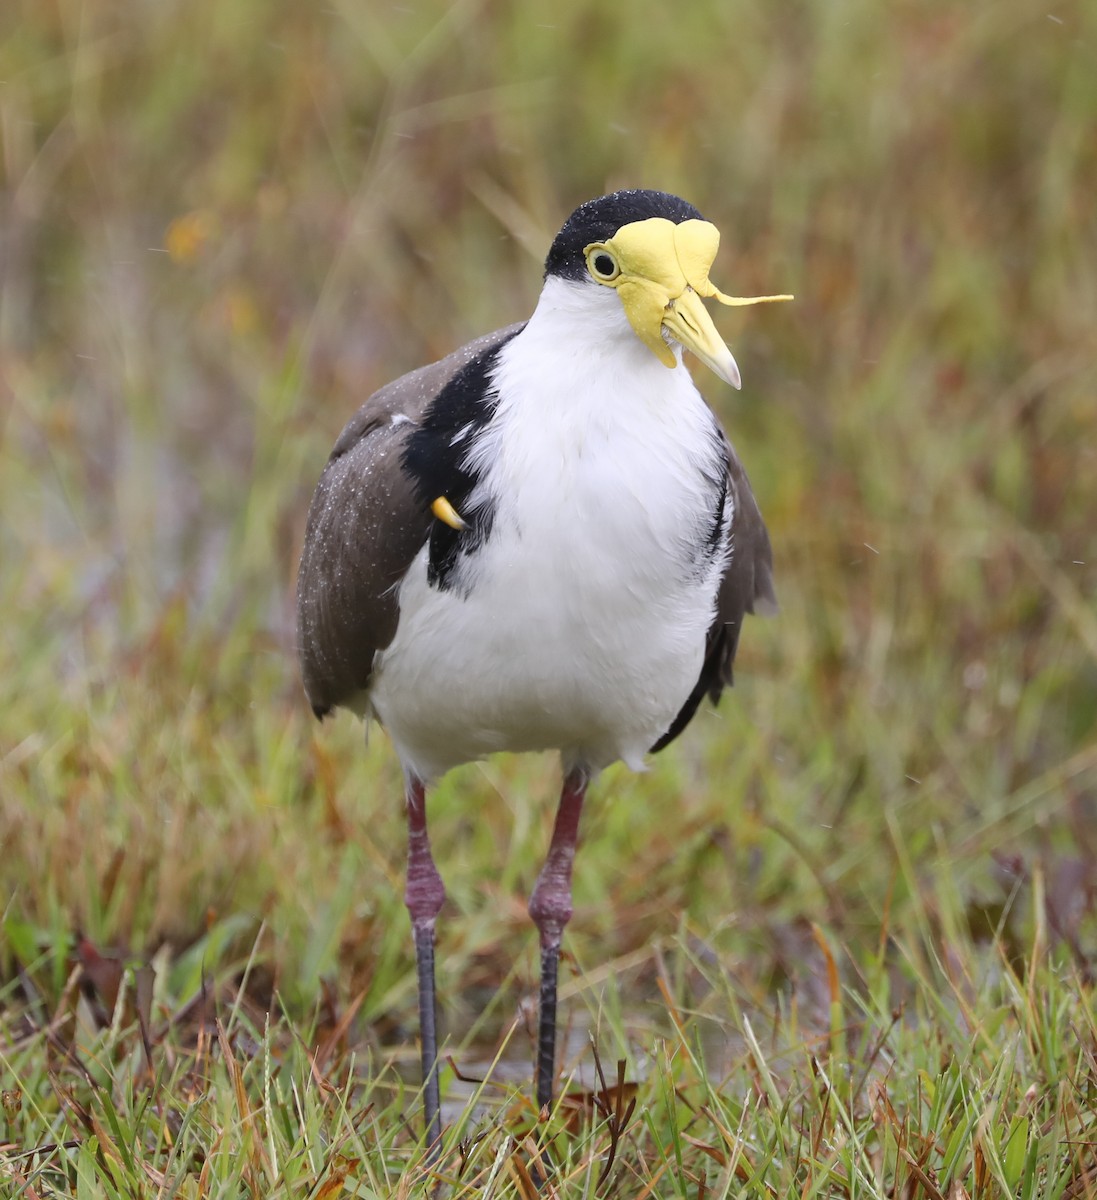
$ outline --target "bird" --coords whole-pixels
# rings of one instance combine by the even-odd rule
[[[709,281],[721,234],[691,203],[665,192],[630,188],[589,200],[572,211],[548,248],[541,293],[529,319],[485,335],[383,387],[369,398],[343,429],[317,484],[307,519],[297,585],[298,650],[305,694],[318,719],[341,707],[384,727],[403,768],[407,839],[405,900],[415,941],[426,1144],[440,1146],[441,1128],[434,958],[436,922],[446,896],[428,836],[426,790],[451,768],[500,752],[558,751],[563,781],[549,849],[527,904],[541,943],[535,1098],[540,1112],[553,1105],[558,971],[562,934],[572,914],[572,873],[584,800],[593,777],[617,760],[636,770],[681,733],[706,696],[715,702],[729,683],[744,616],[776,611],[770,539],[743,465],[682,360],[687,349],[731,387],[741,387],[739,369],[702,301],[743,306],[792,296],[728,297]]]

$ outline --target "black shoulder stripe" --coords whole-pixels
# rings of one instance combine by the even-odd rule
[[[479,481],[479,471],[469,465],[470,451],[479,433],[491,423],[499,400],[491,378],[501,349],[519,330],[469,361],[448,382],[426,409],[422,419],[408,440],[402,464],[413,480],[418,498],[427,507],[444,495],[465,521],[465,527],[458,531],[438,520],[431,525],[428,582],[444,589],[453,585],[452,574],[461,555],[475,552],[489,536],[494,514],[492,505],[481,502],[472,508],[470,498]]]

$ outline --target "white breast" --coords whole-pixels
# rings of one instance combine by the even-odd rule
[[[408,768],[425,779],[493,751],[559,749],[567,764],[598,769],[619,758],[639,770],[645,751],[664,733],[697,682],[726,551],[698,562],[699,547],[713,522],[713,476],[719,470],[714,420],[683,367],[667,369],[631,334],[614,293],[599,288],[593,315],[587,287],[572,305],[573,286],[549,281],[537,311],[525,330],[503,348],[495,377],[500,399],[496,416],[474,450],[483,468],[480,487],[495,500],[495,516],[488,541],[459,565],[458,586],[445,590],[428,585],[424,549],[401,585],[398,635],[377,661],[369,701]]]

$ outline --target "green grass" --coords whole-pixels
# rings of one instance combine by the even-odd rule
[[[0,1196],[275,1197],[414,1196],[440,1178],[451,1196],[523,1196],[539,1145],[550,1146],[552,1187],[563,1196],[1097,1197],[1097,605],[1097,354],[1097,70],[1097,5],[874,3],[518,6],[480,0],[414,5],[14,0],[0,16],[0,1111]],[[386,380],[532,309],[549,238],[576,202],[624,184],[680,191],[724,231],[714,282],[738,294],[795,291],[794,306],[716,315],[744,371],[741,396],[699,377],[745,459],[774,538],[782,613],[745,631],[735,690],[642,776],[607,771],[586,813],[561,997],[574,1094],[543,1124],[527,1100],[537,951],[524,903],[546,847],[558,777],[550,759],[501,759],[452,773],[431,797],[431,826],[449,893],[438,946],[447,1049],[470,1084],[446,1070],[448,1142],[436,1169],[419,1145],[413,956],[402,899],[403,835],[397,762],[379,731],[366,746],[349,716],[315,727],[301,696],[293,655],[292,586],[310,491],[345,417]]]

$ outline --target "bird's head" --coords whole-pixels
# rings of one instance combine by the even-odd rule
[[[629,189],[586,202],[570,216],[554,240],[546,260],[545,275],[596,288],[614,289],[634,334],[669,368],[677,365],[674,342],[690,350],[719,376],[738,389],[741,385],[738,368],[702,301],[710,297],[725,305],[739,306],[793,299],[788,295],[740,298],[725,295],[710,282],[709,274],[719,246],[720,232],[689,203],[664,192]]]

